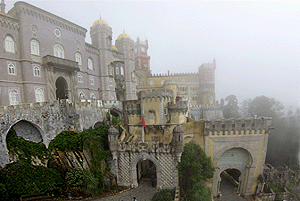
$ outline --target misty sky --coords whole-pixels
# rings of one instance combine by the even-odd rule
[[[180,72],[196,72],[198,67],[203,63],[212,62],[215,57],[217,63],[216,76],[216,99],[224,98],[231,94],[235,94],[240,102],[245,99],[263,95],[277,99],[286,104],[300,105],[300,25],[300,2],[225,2],[207,1],[203,2],[140,1],[41,1],[25,1],[31,4],[60,16],[89,30],[94,21],[100,17],[109,23],[113,31],[113,41],[125,30],[135,41],[138,35],[141,40],[148,39],[149,43],[150,66],[153,73],[166,73],[169,69],[171,73]],[[12,8],[14,1],[6,1],[6,12]],[[90,36],[88,31],[86,41],[90,43]]]

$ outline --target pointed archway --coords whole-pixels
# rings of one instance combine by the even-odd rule
[[[68,94],[67,90],[68,88],[66,80],[62,77],[58,77],[60,78],[57,78],[55,85],[56,85],[56,100],[61,99],[65,99],[66,97],[67,92]]]

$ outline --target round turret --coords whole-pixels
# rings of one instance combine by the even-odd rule
[[[111,152],[116,151],[117,151],[118,147],[118,132],[115,128],[111,126],[108,131],[108,138],[109,144],[109,148]]]
[[[176,153],[182,153],[184,150],[183,140],[184,132],[183,128],[179,125],[177,125],[173,130],[173,138],[172,143],[174,147]]]
[[[101,19],[96,20],[93,24],[93,28],[94,27],[98,24],[103,25],[107,25],[105,26],[109,27],[109,24],[104,20],[100,18]]]

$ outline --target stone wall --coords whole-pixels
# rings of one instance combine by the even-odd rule
[[[6,136],[9,130],[14,127],[18,133],[22,133],[22,134],[18,135],[32,141],[38,141],[40,137],[47,147],[51,140],[55,138],[57,134],[69,128],[70,126],[74,126],[77,132],[89,127],[93,127],[95,123],[103,121],[106,113],[110,109],[104,107],[96,101],[77,102],[73,103],[66,100],[61,100],[59,101],[38,103],[34,103],[11,106],[0,107],[0,166],[3,167],[4,165],[9,163],[8,152],[6,145]],[[21,132],[26,128],[35,128],[23,133]],[[35,137],[29,135],[31,131],[34,131]]]

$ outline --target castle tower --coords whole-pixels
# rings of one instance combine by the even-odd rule
[[[90,33],[92,42],[93,43],[91,44],[99,49],[100,68],[101,95],[100,99],[105,100],[116,100],[115,85],[113,65],[112,45],[111,40],[112,42],[112,29],[107,22],[100,18],[94,22],[92,27],[90,29]]]
[[[136,80],[135,75],[134,54],[134,42],[129,35],[125,33],[125,30],[123,33],[119,35],[115,43],[115,45],[119,52],[123,53],[124,68],[124,72],[125,90],[125,100],[135,100],[137,99],[136,94]]]
[[[5,5],[4,0],[1,0],[1,5],[0,3],[1,8],[0,12],[5,13],[5,9],[6,3]]]
[[[150,67],[150,55],[149,57],[147,53],[148,49],[148,42],[147,38],[145,41],[140,41],[140,40],[138,37],[137,40],[135,43],[135,68],[138,69],[145,70],[147,71],[147,75],[149,75],[151,74]]]
[[[200,104],[206,104],[211,105],[215,103],[215,73],[216,65],[216,61],[214,58],[213,63],[205,63],[201,65],[198,69],[199,75],[199,90]]]

